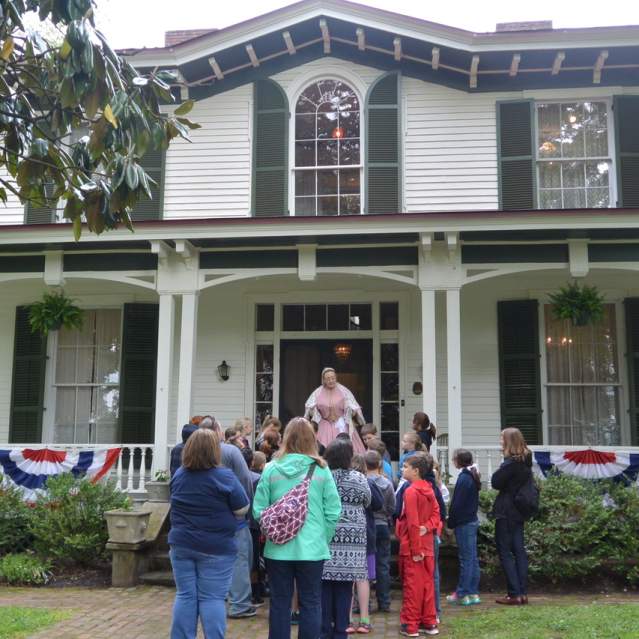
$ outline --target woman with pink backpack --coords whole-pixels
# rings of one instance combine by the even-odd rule
[[[291,603],[295,583],[299,599],[300,615],[298,639],[316,639],[320,636],[322,576],[324,561],[331,557],[329,547],[341,510],[341,503],[333,477],[324,460],[318,456],[316,439],[313,428],[305,418],[292,418],[286,427],[281,446],[271,462],[265,468],[256,489],[253,505],[253,515],[260,523],[267,539],[264,551],[271,593],[269,619],[269,639],[290,639],[291,627]],[[286,526],[287,518],[281,515],[289,509],[291,526]]]

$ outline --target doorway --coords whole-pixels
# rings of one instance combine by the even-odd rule
[[[362,408],[365,420],[373,421],[373,343],[371,339],[349,339],[343,340],[307,339],[305,340],[281,340],[280,345],[280,386],[279,417],[284,425],[294,416],[303,415],[305,402],[312,391],[320,385],[321,370],[326,367],[335,368],[340,383],[351,391]]]

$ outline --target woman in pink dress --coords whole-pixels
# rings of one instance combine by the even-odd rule
[[[339,433],[344,432],[350,436],[355,453],[364,453],[365,449],[354,422],[364,425],[365,421],[360,407],[350,390],[338,383],[336,373],[333,368],[324,368],[321,375],[322,385],[312,392],[305,405],[305,417],[318,424],[318,441],[326,447],[336,438]]]

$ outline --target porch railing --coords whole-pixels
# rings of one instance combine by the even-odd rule
[[[77,454],[81,451],[100,450],[120,447],[120,452],[117,460],[105,477],[115,481],[116,485],[121,491],[133,494],[146,492],[146,484],[152,477],[152,467],[154,446],[150,444],[111,444],[93,445],[40,443],[36,444],[20,444],[2,445],[4,446],[28,449],[36,449],[49,448],[55,450],[64,450],[69,454]]]

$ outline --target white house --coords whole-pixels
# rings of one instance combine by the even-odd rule
[[[154,199],[135,210],[135,234],[123,229],[94,236],[86,232],[77,244],[56,210],[25,208],[11,199],[0,216],[0,445],[125,446],[123,461],[166,469],[168,452],[191,415],[211,413],[226,425],[247,414],[257,422],[267,413],[286,419],[300,412],[324,365],[334,364],[397,459],[400,436],[417,410],[424,410],[439,426],[440,455],[461,445],[477,451],[484,471],[497,462],[499,429],[516,424],[535,445],[628,449],[639,441],[639,26],[555,30],[547,23],[500,25],[495,33],[473,33],[340,0],[306,0],[225,29],[174,34],[168,47],[125,52],[136,67],[177,69],[181,81],[175,92],[198,101],[189,117],[202,125],[189,142],[176,141],[167,152],[144,158],[159,186]],[[26,306],[57,285],[88,311],[83,331],[63,330],[44,339],[28,332]],[[573,278],[598,288],[607,299],[603,323],[578,329],[552,318],[547,296]],[[224,363],[230,367],[225,381],[217,368]]]

